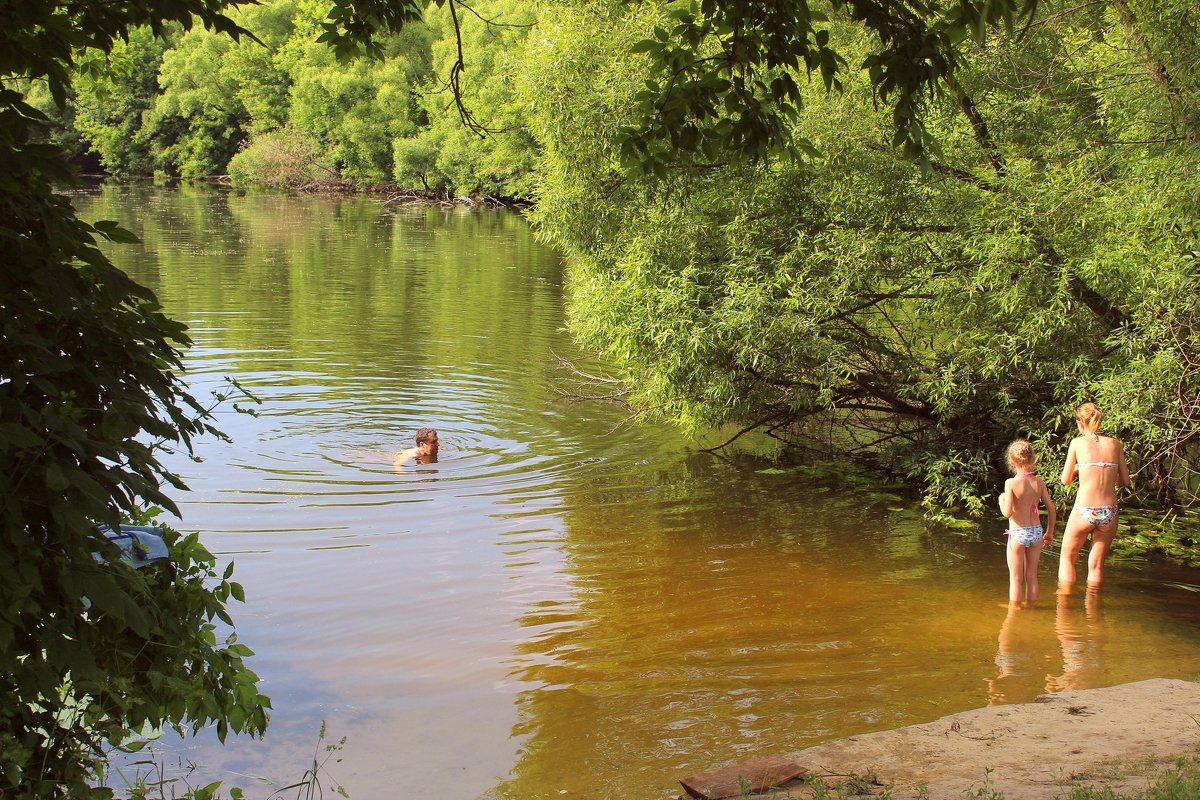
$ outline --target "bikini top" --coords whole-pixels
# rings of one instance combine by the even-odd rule
[[[1078,462],[1077,467],[1096,466],[1103,468],[1118,468],[1119,464],[1113,462],[1095,461],[1090,462]],[[1095,441],[1099,441],[1099,434],[1092,434]]]
[[[1031,505],[1031,512],[1036,515],[1038,515],[1040,500],[1035,500]],[[1025,476],[1036,476],[1036,472],[1032,470],[1024,470],[1021,474]]]

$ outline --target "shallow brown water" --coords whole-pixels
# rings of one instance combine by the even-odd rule
[[[190,382],[202,397],[232,374],[264,400],[257,418],[220,408],[219,423],[235,442],[203,442],[200,462],[172,461],[194,490],[181,498],[180,530],[197,530],[223,560],[234,560],[249,601],[232,611],[276,710],[264,742],[162,738],[155,750],[172,775],[186,758],[198,764],[192,783],[223,778],[258,798],[299,777],[311,761],[323,720],[331,741],[347,738],[325,769],[356,798],[659,798],[678,794],[677,778],[728,762],[930,719],[990,703],[1025,702],[1046,690],[1102,686],[1155,676],[1200,678],[1200,596],[1169,584],[1198,583],[1196,574],[1149,564],[1116,565],[1102,597],[1055,600],[1049,559],[1041,566],[1046,598],[1038,609],[1008,615],[1001,520],[966,533],[929,528],[911,503],[885,492],[830,488],[752,452],[710,457],[668,428],[632,422],[615,406],[565,403],[554,389],[566,377],[553,356],[576,354],[562,327],[560,258],[537,243],[520,217],[507,213],[396,209],[365,199],[240,197],[209,189],[123,187],[81,192],[75,200],[86,219],[116,218],[141,236],[144,244],[112,249],[115,261],[156,291],[168,311],[191,326]],[[437,464],[395,471],[388,459],[424,424],[439,429],[443,456]]]

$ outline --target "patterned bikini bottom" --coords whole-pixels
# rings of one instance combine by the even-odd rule
[[[1042,525],[1034,525],[1032,526],[1011,528],[1006,531],[1006,535],[1020,544],[1028,548],[1041,541],[1044,535],[1044,531]]]
[[[1075,506],[1073,512],[1079,515],[1089,524],[1094,528],[1108,527],[1117,517],[1118,505],[1107,505],[1094,507],[1080,506]]]

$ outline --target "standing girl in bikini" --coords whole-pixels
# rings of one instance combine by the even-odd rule
[[[1025,440],[1016,440],[1008,447],[1007,457],[1014,476],[1006,481],[1004,491],[999,498],[1000,511],[1009,521],[1007,555],[1010,579],[1009,603],[1032,605],[1038,598],[1038,565],[1043,547],[1052,543],[1056,522],[1056,509],[1044,481],[1035,474],[1034,468],[1036,460],[1031,444]],[[1046,528],[1042,528],[1039,505],[1044,505],[1048,514]]]
[[[1076,408],[1075,417],[1080,435],[1071,441],[1061,478],[1062,483],[1069,486],[1078,476],[1079,486],[1073,510],[1068,520],[1063,537],[1058,576],[1060,591],[1068,591],[1076,579],[1075,561],[1089,534],[1093,542],[1088,557],[1087,587],[1098,588],[1103,581],[1103,568],[1117,530],[1118,516],[1117,487],[1129,485],[1129,474],[1121,441],[1099,432],[1102,415],[1095,403],[1086,403]]]

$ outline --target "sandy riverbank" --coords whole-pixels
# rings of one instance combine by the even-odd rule
[[[947,716],[934,722],[851,737],[780,756],[834,784],[852,775],[876,777],[875,793],[890,784],[895,800],[922,797],[959,800],[986,785],[1007,800],[1045,800],[1070,794],[1072,785],[1086,784],[1127,791],[1143,787],[1179,757],[1200,753],[1200,683],[1166,679],[1154,679],[1107,688],[1042,695],[1035,703],[989,707]],[[801,798],[812,796],[809,788],[795,788],[769,796]]]

